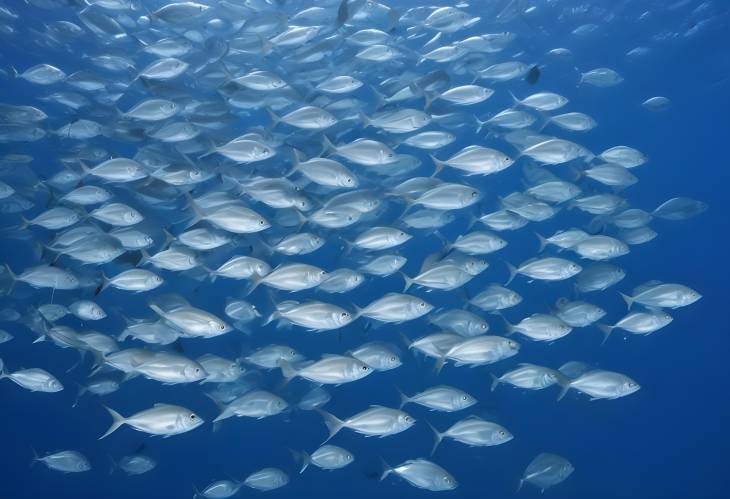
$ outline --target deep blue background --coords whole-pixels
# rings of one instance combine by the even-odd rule
[[[650,156],[649,164],[634,170],[641,182],[625,191],[633,206],[650,210],[669,197],[684,195],[708,202],[711,210],[687,222],[653,222],[660,237],[618,261],[629,275],[618,287],[624,291],[650,279],[684,283],[705,295],[695,305],[673,312],[674,322],[656,335],[623,339],[617,334],[600,347],[600,333],[592,328],[577,331],[552,345],[524,342],[520,356],[490,368],[446,368],[437,379],[429,364],[404,354],[406,365],[395,371],[375,374],[357,383],[331,388],[330,412],[345,417],[374,404],[397,405],[396,386],[408,394],[442,382],[467,390],[481,401],[474,412],[497,419],[515,434],[515,440],[501,447],[470,449],[452,441],[443,442],[434,460],[453,473],[461,484],[451,497],[511,497],[525,465],[540,451],[555,452],[568,458],[577,469],[570,479],[545,495],[581,498],[727,498],[730,407],[727,358],[730,353],[728,322],[728,156],[730,96],[730,32],[726,7],[717,0],[700,16],[688,16],[699,1],[669,12],[663,9],[665,2],[644,1],[612,7],[614,2],[589,2],[591,13],[557,16],[580,3],[560,2],[538,8],[529,27],[518,19],[506,25],[482,21],[477,32],[516,31],[524,38],[504,51],[504,59],[524,47],[529,53],[520,60],[543,64],[543,75],[536,88],[519,81],[495,85],[496,95],[478,108],[480,117],[508,106],[507,89],[522,97],[535,89],[548,89],[570,97],[569,110],[586,112],[599,122],[599,128],[575,140],[596,152],[620,143],[636,147]],[[428,454],[432,437],[425,423],[387,439],[367,439],[344,429],[333,442],[354,452],[356,464],[331,474],[314,468],[299,476],[286,448],[314,450],[327,434],[320,417],[313,413],[295,413],[259,421],[229,420],[217,434],[209,426],[170,439],[148,438],[125,427],[101,443],[96,440],[110,422],[96,398],[86,398],[73,410],[74,382],[83,382],[82,369],[63,374],[77,359],[77,354],[47,342],[31,345],[32,336],[18,324],[2,323],[17,339],[0,346],[0,356],[12,369],[38,366],[58,374],[68,389],[58,394],[30,393],[7,381],[0,382],[1,498],[41,497],[98,498],[183,498],[212,481],[229,475],[239,479],[264,466],[278,466],[291,474],[289,486],[267,494],[271,497],[372,497],[419,496],[427,494],[391,477],[385,484],[371,478],[379,469],[379,455],[392,464]],[[490,394],[488,372],[502,373],[521,360],[555,367],[568,360],[580,360],[628,374],[642,384],[641,392],[621,400],[592,402],[572,396],[557,404],[553,390],[526,394],[504,386]],[[284,341],[312,358],[323,352],[340,352],[373,338],[398,342],[397,331],[414,338],[432,330],[423,320],[364,332],[362,320],[339,335],[267,328],[242,341],[239,333],[211,340],[183,342],[190,356],[209,351],[231,356],[257,345]],[[163,387],[149,380],[134,379],[104,401],[126,415],[158,402],[179,403],[193,409],[210,421],[217,411],[196,386]],[[530,228],[546,233],[588,220],[575,213],[562,213],[554,220],[507,235],[509,250],[490,260],[492,267],[466,287],[471,295],[507,275],[500,257],[516,263],[534,254],[536,244]],[[77,56],[25,47],[18,38],[0,48],[2,66],[23,68],[49,61],[70,73],[86,66]],[[70,448],[81,450],[95,466],[91,473],[64,475],[30,466],[32,445],[41,453]],[[196,305],[222,315],[225,297],[239,293],[242,286],[221,280],[195,294],[193,282],[165,272],[168,293],[175,284]],[[520,307],[506,313],[512,322],[546,307],[571,288],[517,280],[513,287],[527,298]],[[145,441],[147,452],[161,463],[154,472],[136,477],[108,473],[108,456],[129,453]],[[27,145],[0,144],[0,151],[33,153],[35,170],[44,178],[61,168],[54,157],[64,144],[52,138],[48,149]],[[500,176],[468,179],[488,193],[483,209],[495,209],[496,197],[520,188],[518,164]],[[577,88],[574,65],[583,70],[604,65],[618,70],[627,80],[613,89]],[[145,316],[145,298],[110,289],[99,298],[104,308],[118,307],[133,315]],[[375,280],[342,301],[362,305],[383,292],[401,290],[400,277]],[[1,101],[46,106],[32,99],[38,90],[26,82],[5,80]],[[34,263],[24,246],[7,239],[0,244],[0,260],[19,270]],[[416,273],[422,258],[439,247],[437,239],[429,238],[429,247],[404,246],[408,274]],[[621,317],[625,307],[614,290],[589,298],[608,309],[611,322]],[[409,406],[410,413],[443,429],[460,417]],[[649,113],[639,103],[655,94],[670,97],[673,107],[664,113]],[[64,18],[63,11],[41,11],[7,3],[35,21]],[[338,247],[332,244],[305,260],[329,269]],[[562,45],[575,53],[573,62],[554,62],[543,54]],[[585,21],[601,25],[596,34],[578,39],[569,32]],[[650,47],[651,55],[631,62],[623,54],[637,45]],[[124,326],[114,317],[93,326],[114,335]],[[438,154],[444,157],[478,139],[463,133],[463,139]],[[458,305],[460,296],[432,297],[414,289],[434,303]],[[601,5],[616,16],[606,23],[595,12]],[[709,19],[695,35],[684,34],[701,19]],[[445,231],[451,237],[464,227],[463,221]],[[36,293],[36,304],[48,301],[48,292]],[[535,497],[539,492],[527,486],[520,494]],[[254,296],[263,309],[268,306],[263,293]],[[59,292],[56,299],[70,303],[73,296]],[[636,21],[643,10],[651,13],[644,21]],[[8,217],[3,225],[17,224],[17,217]],[[490,318],[493,330],[500,332],[500,323]],[[403,11],[408,2],[391,2]],[[444,179],[458,179],[452,172],[445,172]]]

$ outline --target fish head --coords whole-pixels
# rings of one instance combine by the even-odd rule
[[[495,434],[495,436],[498,442],[503,443],[507,442],[513,439],[514,437],[507,429],[503,428],[500,428]]]
[[[146,248],[154,244],[154,241],[152,237],[146,234],[143,234],[136,238],[135,243],[142,248]]]
[[[270,273],[272,269],[271,268],[268,264],[262,261],[260,262],[255,264],[254,267],[254,271],[259,277],[263,277]]]
[[[634,393],[640,389],[640,385],[633,380],[629,379],[620,384],[618,390],[620,396],[625,396]]]
[[[382,164],[387,164],[391,163],[395,161],[395,153],[387,147],[382,147],[378,149],[379,163]]]
[[[364,377],[372,373],[373,369],[369,366],[363,362],[355,360],[350,367],[351,373],[353,379],[359,379]]]
[[[74,289],[79,287],[80,283],[78,278],[72,274],[68,273],[64,273],[64,274],[61,278],[66,286],[68,286],[68,289]]]
[[[198,427],[204,423],[205,421],[193,411],[185,411],[178,419],[178,430],[185,431],[189,431]]]
[[[355,188],[359,187],[359,183],[356,177],[346,174],[338,177],[338,185],[342,187]]]
[[[388,369],[394,369],[402,365],[402,361],[400,359],[397,355],[393,353],[394,354],[388,354],[384,356],[383,363]]]
[[[92,468],[88,460],[84,458],[80,459],[78,459],[74,466],[77,472],[83,472],[88,471]]]
[[[424,300],[414,300],[411,305],[412,310],[417,316],[421,316],[426,314],[430,312],[435,307]]]
[[[452,490],[458,487],[458,483],[454,477],[450,474],[444,471],[441,476],[437,477],[437,481],[436,485],[439,490]]]
[[[581,272],[582,271],[582,267],[578,264],[574,263],[572,263],[568,265],[567,270],[569,275],[572,276],[577,274]]]
[[[209,332],[213,335],[218,335],[227,333],[233,330],[226,322],[218,320],[210,320],[208,323]]]
[[[153,289],[159,286],[163,283],[163,278],[157,275],[150,275],[146,280],[147,286],[151,289]]]
[[[481,334],[485,334],[489,329],[489,324],[485,321],[471,321],[468,328],[470,332],[477,335]]]
[[[307,281],[311,283],[320,283],[324,281],[327,276],[327,271],[320,269],[311,272],[307,272],[306,277],[307,275]]]
[[[294,206],[301,211],[310,211],[314,206],[312,202],[307,198],[303,196],[295,196],[293,202]]]
[[[204,379],[209,376],[209,373],[200,365],[196,363],[191,363],[193,364],[187,365],[183,368],[183,376],[186,380],[191,381],[196,381]]]
[[[695,302],[702,298],[702,295],[698,292],[694,290],[689,290],[686,294],[686,298],[687,304],[690,304]]]
[[[456,393],[452,402],[453,406],[460,409],[464,409],[472,406],[477,403],[477,400],[472,396],[466,393]]]
[[[338,312],[336,310],[333,314],[333,318],[336,323],[343,326],[350,323],[352,320],[352,316],[349,312],[345,311]]]
[[[58,380],[54,378],[51,378],[47,380],[45,389],[50,392],[58,392],[63,390],[63,385]]]
[[[124,213],[123,217],[126,222],[130,224],[134,224],[138,223],[142,221],[142,215],[134,209],[130,209]]]
[[[406,413],[400,413],[397,418],[397,424],[399,428],[403,430],[407,429],[411,427],[415,424],[417,420],[412,416]]]

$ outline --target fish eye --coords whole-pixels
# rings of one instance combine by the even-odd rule
[[[197,418],[197,416],[193,413],[194,414],[190,414],[189,418],[192,420],[196,420]]]
[[[346,180],[347,183],[352,183],[353,179],[352,181],[352,178],[348,177]]]
[[[485,324],[481,324],[481,329],[486,330],[487,328],[487,324],[483,323]]]
[[[467,395],[463,395],[462,398],[463,401],[467,401],[468,400],[468,396]]]
[[[220,324],[219,327],[220,330],[222,331],[226,329],[226,328],[225,324]]]
[[[342,314],[341,312],[341,318],[346,318],[349,314],[347,312],[343,312]]]
[[[199,368],[195,368],[195,373],[200,373],[200,369]]]
[[[501,437],[505,437],[506,436],[506,432],[504,430],[500,430],[499,433],[499,434]]]
[[[477,197],[477,193],[476,191],[472,191],[471,193],[471,197],[473,198]]]
[[[264,224],[265,226],[265,222],[262,218],[259,222],[259,225],[263,226]]]
[[[633,388],[637,386],[637,384],[633,382],[629,382],[628,385],[631,388]]]
[[[363,365],[362,368],[363,371],[368,371],[369,369],[370,368],[366,365]]]
[[[426,307],[426,303],[424,302],[420,302],[419,305],[421,308],[425,308]]]

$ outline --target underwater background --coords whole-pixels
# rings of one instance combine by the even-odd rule
[[[434,329],[423,320],[369,327],[362,319],[342,330],[318,333],[250,324],[248,334],[237,332],[205,340],[183,339],[179,347],[191,359],[209,351],[232,359],[269,343],[289,344],[307,357],[344,352],[366,341],[388,341],[401,347],[402,367],[333,388],[327,411],[344,418],[374,404],[398,406],[398,389],[410,394],[436,384],[454,385],[479,399],[470,412],[508,427],[516,439],[502,446],[475,448],[444,441],[433,459],[460,481],[449,497],[513,497],[525,467],[539,451],[565,456],[576,469],[569,479],[544,493],[545,498],[723,498],[730,488],[727,461],[730,438],[728,267],[730,59],[730,9],[724,2],[624,1],[471,1],[462,9],[483,19],[456,35],[510,31],[518,37],[500,56],[503,61],[520,52],[519,60],[541,66],[540,82],[533,86],[521,79],[495,84],[495,96],[467,111],[483,117],[512,105],[506,89],[519,96],[546,89],[570,97],[570,108],[591,115],[600,126],[574,140],[594,152],[618,144],[632,145],[648,156],[650,162],[633,171],[641,182],[625,191],[634,206],[650,210],[673,196],[685,196],[708,203],[710,209],[689,221],[653,221],[658,238],[634,248],[618,262],[628,273],[624,281],[595,297],[611,319],[620,319],[626,308],[618,293],[653,279],[686,284],[704,295],[700,301],[675,313],[672,324],[649,337],[613,334],[604,345],[596,327],[581,328],[551,345],[523,340],[520,355],[491,367],[459,368],[448,365],[436,376],[430,360],[413,356],[402,344],[400,332],[413,340]],[[0,357],[14,368],[39,366],[55,374],[67,389],[57,394],[31,393],[3,379],[0,383],[2,454],[0,498],[186,498],[216,479],[241,479],[266,465],[281,468],[291,477],[288,486],[266,493],[243,488],[239,496],[351,498],[431,495],[392,477],[380,482],[381,458],[391,465],[430,454],[432,434],[424,420],[443,430],[456,420],[453,415],[408,405],[418,422],[411,430],[385,438],[367,438],[345,429],[332,441],[354,453],[354,464],[332,472],[312,468],[300,475],[288,449],[313,450],[328,436],[321,417],[313,411],[297,411],[261,420],[229,419],[214,433],[211,424],[172,438],[151,437],[124,427],[105,440],[97,441],[111,422],[98,397],[82,397],[75,408],[76,383],[83,384],[91,362],[67,372],[78,360],[78,352],[35,340],[26,327],[16,321],[0,323],[15,339],[0,345]],[[0,40],[0,67],[6,70],[0,100],[6,104],[38,106],[54,118],[34,86],[10,74],[40,63],[54,64],[69,74],[90,66],[82,54],[101,42],[93,36],[70,42],[71,50],[50,50],[32,40],[49,21],[74,20],[78,7],[59,2],[4,0],[3,4],[20,16]],[[618,400],[589,402],[585,397],[568,396],[557,404],[555,388],[530,393],[502,385],[491,393],[489,372],[500,374],[525,359],[552,367],[574,359],[627,374],[641,383],[640,392]],[[191,408],[209,423],[218,411],[196,383],[166,386],[136,377],[102,401],[126,415],[161,401]],[[585,225],[588,219],[575,210],[562,209],[560,219],[508,233],[509,246],[493,258],[487,271],[464,286],[466,296],[473,296],[489,282],[505,283],[508,273],[503,261],[519,263],[534,255],[538,244],[532,228],[547,236],[559,228]],[[180,293],[197,306],[222,316],[225,297],[243,296],[244,283],[219,278],[211,288],[185,276],[163,271],[167,288],[155,291]],[[0,142],[0,153],[33,155],[32,171],[46,179],[64,167],[58,161],[68,142],[51,136],[42,142]],[[507,310],[504,316],[514,323],[527,311],[548,310],[558,296],[573,297],[572,283],[536,284],[519,277],[510,286],[525,297],[521,312]],[[481,207],[497,209],[497,197],[522,188],[518,164],[495,176],[462,177],[485,194]],[[90,472],[62,474],[33,463],[33,448],[40,454],[63,449],[79,449],[93,465]],[[37,248],[28,236],[0,239],[0,262],[21,270],[38,262]],[[96,300],[106,309],[134,317],[150,316],[146,296],[108,288]],[[362,306],[387,292],[402,292],[403,279],[397,275],[371,281],[337,300]],[[141,448],[159,463],[153,471],[137,476],[109,471],[114,458],[135,452]],[[625,80],[612,89],[577,86],[579,71],[605,66],[617,70]],[[403,270],[413,276],[426,256],[440,249],[438,237],[426,237],[397,251],[409,260]],[[338,239],[332,235],[322,250],[297,259],[330,270],[346,258]],[[6,305],[48,303],[52,292],[17,283]],[[438,306],[461,307],[465,295],[412,288],[409,292],[428,299],[439,292]],[[282,388],[267,373],[264,384],[293,402],[304,392],[299,379]],[[479,141],[472,128],[455,132],[451,153]],[[120,315],[113,315],[90,328],[116,335],[125,327]],[[672,99],[669,110],[650,113],[640,103],[656,94]],[[511,2],[523,11],[534,5],[526,23],[519,14],[501,22],[494,18]],[[449,241],[466,231],[468,218],[461,217],[441,231]],[[270,123],[260,110],[234,126],[239,130]],[[570,62],[554,62],[545,53],[560,46],[574,52]],[[265,317],[273,310],[265,292],[249,297]],[[108,143],[117,155],[132,157],[136,144]],[[387,4],[402,13],[423,2],[392,0]],[[593,33],[578,38],[571,30],[590,22],[599,26]],[[423,166],[408,175],[430,175],[434,169],[424,154]],[[2,214],[0,227],[18,225],[18,214]],[[644,57],[630,58],[625,54],[639,45],[651,49]],[[498,317],[484,315],[497,335],[504,327]],[[114,262],[104,265],[106,275],[117,274],[125,265]],[[541,491],[524,485],[517,496],[538,497]],[[15,172],[6,163],[0,177],[9,184]],[[440,178],[457,182],[459,173],[445,169]],[[64,323],[83,330],[82,322],[69,316]],[[364,87],[355,94],[366,101],[374,98]],[[33,216],[45,208],[39,194]],[[288,1],[278,7],[292,13]],[[391,206],[395,218],[403,206]],[[56,291],[54,300],[63,300],[63,291]],[[127,110],[134,98],[118,106]]]

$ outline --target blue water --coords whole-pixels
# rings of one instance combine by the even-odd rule
[[[613,335],[603,347],[597,328],[578,329],[551,345],[523,340],[520,355],[496,365],[471,369],[449,365],[436,377],[431,362],[402,351],[403,367],[329,390],[333,397],[326,409],[343,418],[375,404],[394,406],[399,402],[396,387],[410,394],[436,384],[456,385],[481,401],[468,411],[507,426],[516,438],[502,447],[470,448],[451,440],[442,443],[433,460],[456,476],[460,487],[446,494],[452,497],[512,497],[525,467],[539,451],[564,455],[577,469],[570,478],[544,495],[567,498],[727,498],[730,406],[727,361],[730,348],[727,319],[728,184],[727,145],[730,134],[730,33],[728,7],[723,1],[693,2],[669,11],[663,1],[607,2],[518,2],[524,7],[539,5],[526,24],[520,17],[503,24],[490,22],[494,9],[481,9],[477,0],[466,11],[484,16],[476,27],[445,37],[454,40],[481,32],[514,31],[519,38],[499,56],[501,61],[524,49],[518,60],[542,65],[542,76],[535,87],[521,81],[494,84],[495,96],[475,108],[480,118],[511,105],[506,89],[521,97],[538,90],[550,90],[570,97],[569,111],[583,111],[598,120],[598,128],[573,139],[594,152],[624,143],[647,153],[650,162],[633,171],[641,181],[624,192],[633,206],[650,210],[672,196],[687,196],[709,203],[709,211],[683,222],[653,221],[660,237],[616,261],[629,275],[617,287],[589,298],[607,310],[609,323],[621,318],[626,307],[615,290],[627,291],[650,279],[687,284],[704,295],[698,303],[672,312],[674,322],[649,337]],[[392,465],[429,454],[433,437],[424,421],[443,429],[467,414],[436,413],[411,404],[407,410],[420,421],[414,428],[389,438],[366,438],[345,429],[332,441],[355,454],[355,464],[333,473],[311,468],[300,476],[287,448],[314,451],[327,434],[319,414],[298,411],[257,421],[239,417],[225,422],[217,433],[209,423],[191,432],[166,439],[147,436],[125,427],[103,441],[96,441],[111,422],[98,397],[85,396],[74,409],[75,383],[83,383],[91,362],[66,373],[78,361],[78,353],[47,342],[32,344],[33,336],[24,326],[6,321],[0,325],[16,338],[0,346],[0,356],[10,368],[41,367],[55,374],[67,388],[58,394],[31,393],[6,380],[0,381],[0,424],[1,448],[0,499],[41,498],[180,498],[220,478],[241,479],[262,467],[275,466],[288,472],[291,483],[266,497],[405,497],[431,495],[393,477],[379,483],[380,457]],[[268,343],[287,343],[311,359],[323,353],[340,353],[372,339],[400,343],[399,333],[415,338],[433,330],[424,320],[372,328],[363,319],[339,332],[316,334],[299,329],[253,328],[250,337],[238,332],[212,339],[182,340],[184,353],[193,358],[207,351],[232,358]],[[599,367],[628,374],[642,385],[640,392],[619,400],[590,402],[572,394],[557,404],[555,388],[529,393],[503,386],[489,393],[489,372],[500,374],[523,360],[553,367],[570,360],[582,360]],[[90,65],[78,54],[102,50],[93,35],[64,52],[33,43],[47,21],[75,18],[70,6],[47,10],[8,0],[4,3],[21,16],[21,21],[2,21],[17,31],[3,36],[0,46],[0,67],[23,69],[45,61],[70,73]],[[132,316],[149,317],[148,297],[177,291],[193,303],[222,317],[225,297],[240,295],[246,284],[219,278],[213,287],[161,270],[167,284],[146,296],[109,289],[97,298],[108,313],[117,310]],[[211,421],[218,411],[196,384],[167,386],[137,377],[102,402],[127,415],[160,402],[184,405]],[[465,286],[469,297],[508,276],[502,260],[518,263],[534,255],[537,245],[531,228],[546,234],[589,221],[584,214],[563,211],[555,219],[504,235],[510,244],[504,252],[488,257],[491,268]],[[559,296],[572,296],[571,283],[553,285],[517,278],[512,286],[526,301],[504,314],[513,322],[550,306]],[[43,179],[62,169],[56,158],[70,143],[51,137],[39,143],[0,143],[0,153],[33,154],[32,170]],[[35,105],[47,111],[52,129],[69,121],[73,116],[36,99],[46,91],[22,80],[6,78],[2,83],[3,103]],[[32,447],[41,454],[64,449],[78,449],[92,461],[91,472],[65,475],[32,464]],[[483,212],[497,209],[497,197],[521,188],[519,164],[493,177],[470,177],[466,180],[484,192]],[[301,295],[340,304],[363,306],[384,293],[403,289],[400,276],[372,280],[345,297],[306,292]],[[154,471],[140,476],[109,474],[110,458],[133,453],[140,447],[160,463]],[[626,80],[615,88],[575,87],[578,77],[573,65],[584,71],[602,65],[618,70]],[[18,271],[38,262],[27,239],[2,239],[0,260]],[[399,251],[410,260],[403,271],[415,275],[423,258],[441,246],[436,237],[421,237]],[[334,237],[321,251],[297,259],[330,270],[347,264]],[[80,330],[93,329],[116,336],[125,325],[117,313],[91,326],[68,316],[60,322]],[[18,284],[6,305],[47,303],[52,292]],[[461,306],[462,294],[414,290],[410,291],[439,306]],[[437,154],[440,158],[479,141],[470,129],[456,133],[459,140]],[[654,95],[670,97],[670,110],[652,114],[639,104]],[[547,49],[569,47],[574,53],[573,62],[556,62],[545,56]],[[298,379],[279,393],[293,402],[304,390],[304,383]],[[569,32],[588,21],[600,25],[595,33],[580,39]],[[116,154],[130,154],[136,145],[99,141]],[[631,61],[624,54],[638,45],[651,48],[649,56]],[[266,312],[272,310],[266,294],[257,290],[250,300]],[[451,240],[466,229],[461,219],[442,231]],[[58,291],[53,300],[69,304],[79,292]],[[44,210],[44,194],[38,193],[28,219]],[[0,225],[7,227],[18,224],[18,215],[2,215]],[[264,387],[277,388],[276,373],[263,376]],[[432,173],[427,156],[413,176]],[[394,0],[389,4],[401,11],[418,2]],[[49,232],[32,227],[36,240],[49,242]],[[537,497],[540,491],[526,485],[518,496]],[[454,170],[442,173],[443,180],[464,181]],[[265,121],[264,112],[257,115],[237,130]],[[124,266],[114,263],[103,266],[106,274],[115,274]],[[502,332],[500,320],[488,316],[494,334]],[[5,168],[0,179],[11,182],[14,172]],[[370,92],[362,88],[356,96],[372,100]],[[240,498],[262,494],[243,488]],[[131,195],[120,193],[119,198],[135,206]],[[134,98],[119,104],[125,110]],[[690,16],[701,3],[708,6]]]

